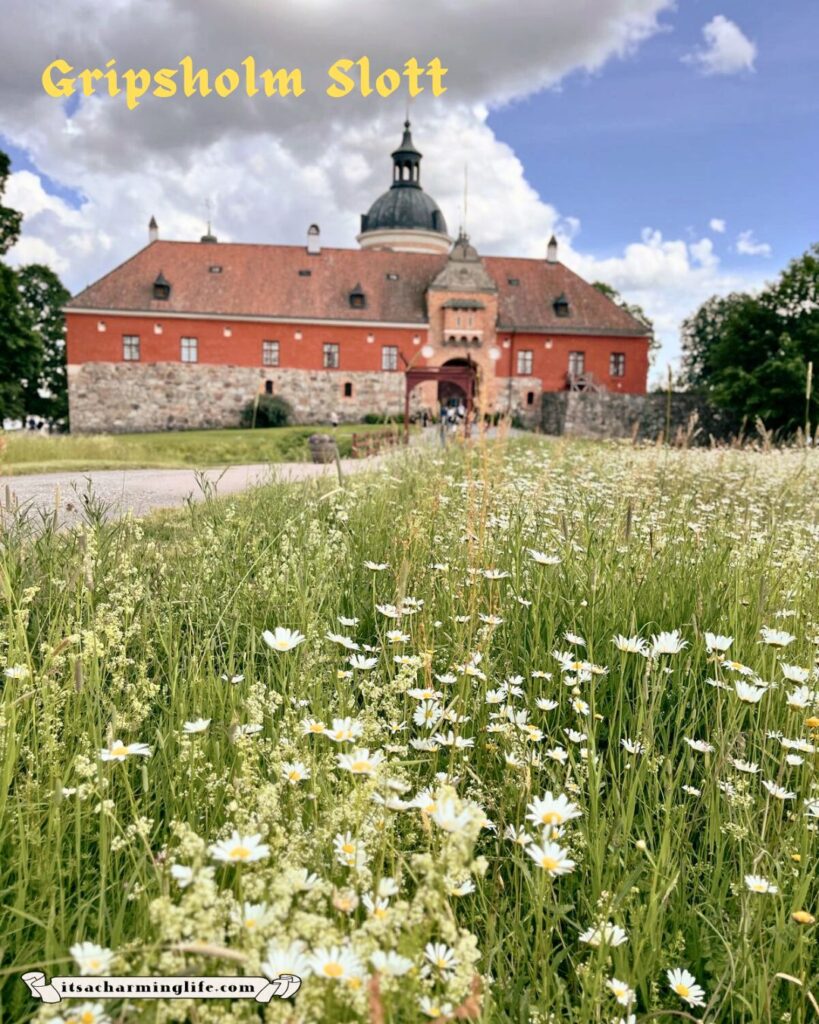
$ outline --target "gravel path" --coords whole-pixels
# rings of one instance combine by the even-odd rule
[[[95,498],[108,507],[112,516],[122,515],[130,510],[137,516],[143,516],[155,509],[181,506],[187,498],[202,500],[204,496],[193,469],[131,469],[23,475],[7,477],[0,476],[0,523],[3,509],[11,503],[27,508],[33,514],[53,512],[58,507],[60,523],[66,526],[80,517],[80,497],[90,485]],[[336,477],[336,464],[283,463],[218,467],[201,471],[204,478],[215,487],[217,495],[223,496],[239,492],[258,484],[307,480],[322,476]],[[378,467],[385,460],[381,455],[367,459],[341,459],[343,475]]]

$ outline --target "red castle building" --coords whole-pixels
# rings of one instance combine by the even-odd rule
[[[357,249],[322,248],[318,226],[309,227],[306,246],[221,243],[209,232],[198,242],[161,241],[152,217],[147,246],[71,300],[66,309],[70,418],[72,432],[116,432],[236,426],[245,407],[261,392],[287,398],[299,422],[354,421],[369,413],[400,413],[410,387],[411,408],[437,411],[440,402],[475,402],[482,411],[536,418],[541,392],[581,388],[645,394],[650,333],[646,326],[558,261],[556,238],[550,240],[545,259],[480,256],[463,232],[452,242],[441,210],[420,185],[421,154],[413,145],[408,121],[400,147],[393,153],[393,184],[362,217]],[[414,386],[421,369],[428,381]]]

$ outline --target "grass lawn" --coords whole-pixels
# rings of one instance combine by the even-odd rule
[[[0,432],[0,475],[90,470],[94,469],[197,467],[274,462],[309,461],[308,437],[315,432],[334,433],[338,439],[340,455],[344,457],[350,455],[352,434],[402,430],[401,426],[365,425],[342,425],[337,428],[305,426],[250,430],[241,429],[86,436],[43,436],[25,431]]]
[[[0,547],[0,1019],[181,1024],[416,1024],[420,1021],[531,1024],[704,1021],[710,1024],[813,1023],[819,983],[815,917],[819,911],[819,690],[818,451],[686,451],[523,438],[462,450],[403,451],[386,473],[255,490],[144,520],[86,524],[61,534],[11,521]],[[39,1010],[18,975],[33,968],[51,975],[297,975],[304,981],[293,1002],[153,1001],[74,1003]]]

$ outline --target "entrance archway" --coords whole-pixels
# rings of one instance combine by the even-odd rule
[[[469,359],[455,359],[441,366],[412,368],[407,370],[405,374],[406,383],[404,417],[404,434],[405,444],[409,439],[409,416],[410,394],[415,387],[426,381],[437,381],[439,397],[443,385],[451,387],[456,395],[465,402],[466,412],[464,423],[466,434],[468,432],[476,384],[477,367]]]

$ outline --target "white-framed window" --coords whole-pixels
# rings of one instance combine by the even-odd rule
[[[136,335],[123,335],[123,360],[128,361],[140,361],[140,337]]]
[[[533,350],[521,350],[517,352],[517,375],[531,375],[533,371]]]
[[[393,371],[398,370],[398,356],[399,350],[397,346],[382,346],[382,370]]]
[[[339,368],[339,347],[338,343],[323,343],[323,368]]]
[[[582,375],[585,371],[585,353],[582,351],[569,352],[569,359],[568,372],[574,376]]]
[[[198,339],[191,337],[182,337],[180,343],[180,349],[181,361],[189,363],[198,362]]]
[[[262,343],[262,363],[264,366],[279,367],[280,350],[279,341],[273,340],[264,340]]]
[[[623,377],[625,374],[625,368],[626,358],[624,353],[610,353],[610,375],[613,377]]]

